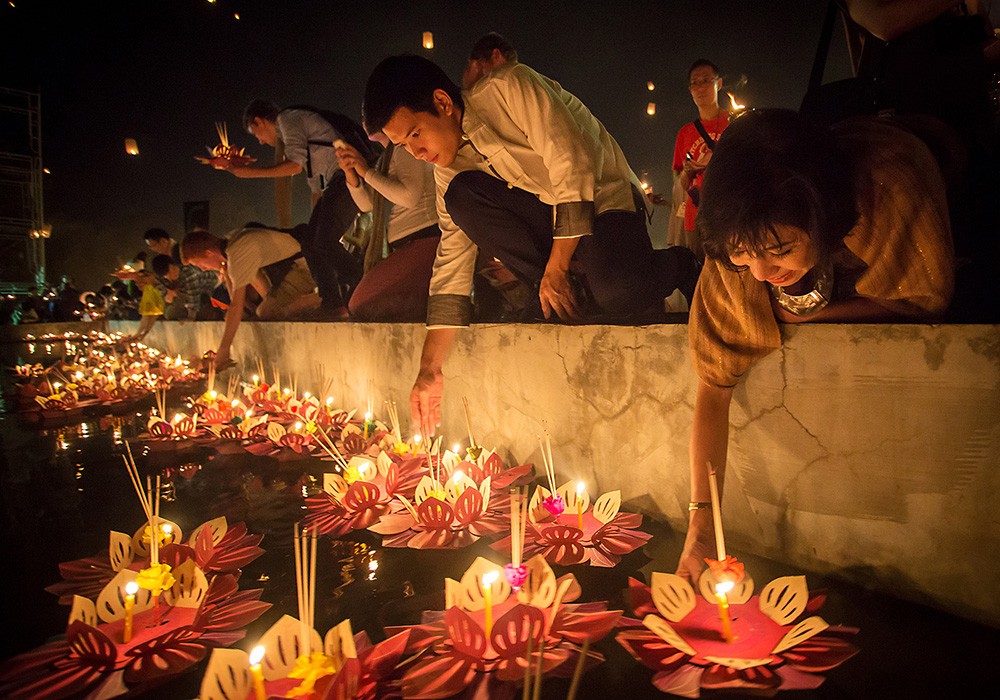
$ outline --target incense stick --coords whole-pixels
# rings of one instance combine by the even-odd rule
[[[579,658],[575,666],[570,688],[567,696],[567,700],[575,700],[586,659],[589,649],[590,639],[586,638],[581,649]]]
[[[467,431],[470,442],[470,448],[475,448],[476,444],[472,429],[472,424],[468,401],[466,397],[463,397],[463,402]]]

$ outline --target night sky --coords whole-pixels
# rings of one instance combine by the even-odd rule
[[[688,65],[701,56],[717,62],[727,83],[748,77],[737,97],[750,106],[798,107],[806,87],[826,4],[820,0],[679,0],[602,2],[438,2],[433,0],[373,3],[290,0],[150,0],[58,3],[33,0],[0,0],[0,86],[41,91],[44,163],[52,172],[45,178],[45,214],[54,231],[47,247],[49,281],[68,273],[85,289],[107,282],[107,272],[143,248],[142,231],[156,225],[181,238],[184,201],[210,200],[212,232],[220,235],[250,219],[274,223],[273,180],[239,180],[193,160],[217,142],[214,121],[228,121],[231,140],[268,164],[274,153],[241,130],[242,109],[254,97],[270,98],[280,105],[311,104],[359,118],[364,83],[371,69],[387,54],[419,52],[435,60],[458,82],[470,45],[486,31],[499,31],[515,44],[523,62],[557,80],[583,100],[617,138],[636,173],[647,169],[655,190],[669,193],[671,152],[678,127],[697,116],[686,87]],[[846,78],[849,69],[839,30],[826,79]],[[294,221],[308,218],[308,192],[302,176],[295,179]],[[663,244],[668,209],[658,208],[651,230],[655,243]],[[138,140],[140,156],[127,157],[122,142],[127,136]],[[422,31],[434,32],[435,49],[420,48]],[[650,98],[658,105],[654,118],[644,112]],[[655,82],[655,93],[647,93],[646,81]]]

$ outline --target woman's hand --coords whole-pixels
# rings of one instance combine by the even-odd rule
[[[689,526],[681,555],[677,567],[676,574],[688,580],[692,585],[696,585],[702,572],[706,567],[705,558],[712,558],[716,557],[713,520],[711,509],[706,508],[690,511]]]

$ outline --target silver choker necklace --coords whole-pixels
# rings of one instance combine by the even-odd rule
[[[768,283],[772,295],[780,306],[787,311],[797,316],[804,317],[814,314],[824,308],[831,301],[833,282],[833,275],[832,266],[828,266],[819,272],[814,272],[815,279],[812,290],[804,294],[796,295],[788,294],[783,287]]]

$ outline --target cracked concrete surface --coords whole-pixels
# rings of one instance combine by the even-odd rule
[[[863,325],[794,326],[785,330],[785,346],[757,364],[734,393],[729,468],[725,506],[727,539],[734,547],[783,560],[809,570],[836,573],[873,588],[891,585],[892,594],[933,604],[971,618],[1000,626],[1000,607],[995,588],[979,583],[984,572],[1000,573],[1000,326]],[[623,500],[645,503],[650,515],[686,528],[688,492],[688,444],[695,385],[687,344],[686,324],[640,327],[533,325],[480,326],[460,333],[446,368],[443,431],[448,441],[466,439],[461,397],[468,397],[478,440],[505,449],[517,460],[540,462],[536,435],[548,428],[560,479],[583,478],[602,491],[621,488]],[[257,356],[298,377],[300,387],[319,384],[321,375],[331,376],[337,403],[363,409],[370,379],[376,404],[395,399],[404,417],[424,332],[421,325],[252,323],[240,328],[233,355],[251,368]],[[148,340],[174,353],[197,354],[215,345],[222,324],[159,325]]]

